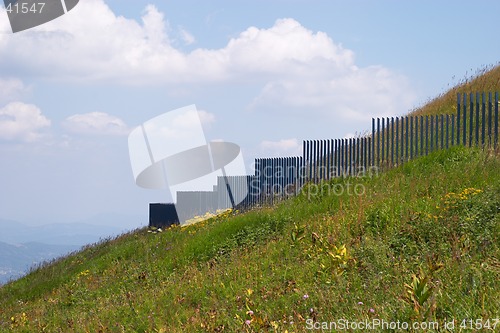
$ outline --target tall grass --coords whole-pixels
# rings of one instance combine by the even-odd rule
[[[456,113],[456,97],[458,93],[483,92],[498,91],[500,86],[500,64],[494,65],[486,65],[474,72],[470,70],[471,74],[467,73],[465,75],[457,84],[450,88],[445,92],[428,101],[421,106],[412,111],[409,115],[429,115],[452,114]]]
[[[20,280],[0,288],[0,331],[125,332],[257,332],[262,331],[301,332],[314,322],[331,321],[343,318],[352,321],[379,319],[404,322],[435,321],[439,323],[470,318],[494,319],[499,314],[500,284],[500,210],[500,158],[475,148],[453,147],[413,161],[375,177],[335,179],[322,185],[324,190],[308,196],[307,188],[299,195],[276,206],[247,213],[223,216],[184,228],[175,227],[154,235],[142,229],[102,243],[36,270]],[[326,189],[347,184],[362,184],[365,190],[362,195],[334,194]]]
[[[375,176],[338,178],[319,184],[307,184],[299,195],[270,207],[258,209],[242,214],[234,212],[183,228],[175,227],[156,233],[141,229],[87,247],[81,251],[33,269],[27,276],[0,287],[0,332],[304,332],[311,328],[347,320],[351,322],[382,320],[388,323],[436,322],[441,328],[427,331],[444,331],[443,324],[453,322],[457,331],[478,330],[478,323],[490,331],[499,330],[500,290],[500,158],[497,151],[455,146],[449,149],[436,151]],[[463,82],[425,106],[414,111],[412,115],[452,114],[457,92],[499,90],[500,67],[492,67]],[[362,193],[334,191],[360,185]]]

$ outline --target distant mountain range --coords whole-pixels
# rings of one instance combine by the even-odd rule
[[[74,245],[52,245],[33,242],[17,245],[8,244],[0,241],[0,285],[5,283],[11,280],[16,279],[27,273],[30,268],[45,261],[53,259],[79,249],[82,246]]]
[[[10,220],[0,219],[0,285],[24,275],[31,267],[44,261],[48,261],[57,257],[62,256],[78,249],[84,245],[94,243],[106,238],[116,236],[126,231],[147,225],[137,217],[128,217],[110,214],[104,214],[76,223],[57,223],[33,226]]]

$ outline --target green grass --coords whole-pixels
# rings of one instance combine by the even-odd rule
[[[500,281],[500,157],[495,153],[472,148],[454,147],[446,151],[439,151],[374,177],[337,179],[323,185],[323,191],[308,196],[307,187],[301,195],[269,208],[238,214],[221,216],[185,228],[175,227],[154,235],[143,229],[111,239],[32,271],[29,275],[0,288],[0,331],[29,332],[268,332],[306,332],[307,320],[331,321],[343,318],[353,321],[379,319],[404,322],[434,320],[443,323],[452,320],[484,318],[492,320],[499,317]],[[363,188],[363,195],[338,194],[341,186],[347,186]]]
[[[318,187],[305,187],[300,195],[270,207],[239,214],[226,214],[185,228],[175,227],[160,233],[151,233],[144,228],[87,247],[81,251],[34,269],[26,276],[0,288],[0,332],[305,332],[310,322],[348,320],[352,322],[376,319],[392,322],[438,321],[441,325],[455,319],[456,331],[474,331],[459,326],[464,319],[481,319],[492,328],[500,314],[500,157],[497,151],[457,147],[435,152],[373,177],[337,178]],[[455,112],[456,92],[495,91],[500,85],[500,67],[488,67],[412,113],[416,116]]]
[[[473,75],[468,75],[468,74],[455,85],[443,93],[425,103],[423,106],[417,108],[410,113],[410,115],[430,115],[451,114],[455,114],[457,110],[456,106],[457,93],[471,93],[494,92],[499,90],[500,84],[500,65],[498,64],[494,66],[486,66],[477,70]]]

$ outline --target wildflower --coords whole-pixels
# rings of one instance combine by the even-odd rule
[[[369,311],[371,313],[375,313],[375,310],[372,308],[370,308]]]
[[[255,315],[253,314],[255,313],[251,310],[247,311],[247,314],[251,316]]]
[[[304,296],[303,294],[303,299],[306,300],[310,297],[308,296],[310,295],[306,294]]]
[[[247,320],[249,319],[245,320],[245,324],[248,325],[252,324],[251,323],[251,320]]]
[[[365,304],[364,303],[360,301],[356,304],[361,305]]]

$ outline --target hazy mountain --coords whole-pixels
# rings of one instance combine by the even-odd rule
[[[32,267],[42,262],[50,260],[69,253],[78,249],[82,246],[76,245],[52,245],[33,242],[24,244],[14,245],[0,242],[0,284],[4,284],[10,280],[18,278],[26,273]]]
[[[38,225],[33,226],[15,221],[0,219],[0,242],[4,242],[10,244],[19,244],[31,242],[60,245],[83,245],[96,242],[103,238],[112,237],[141,226],[141,224],[136,217],[126,219],[119,215],[105,214],[73,223],[58,223]]]
[[[146,225],[139,217],[116,214],[103,214],[73,223],[58,223],[38,225],[30,225],[12,220],[0,219],[0,284],[19,277],[26,273],[29,268],[41,262],[50,260],[76,250],[84,245],[94,243],[106,238],[116,236],[130,230]]]

